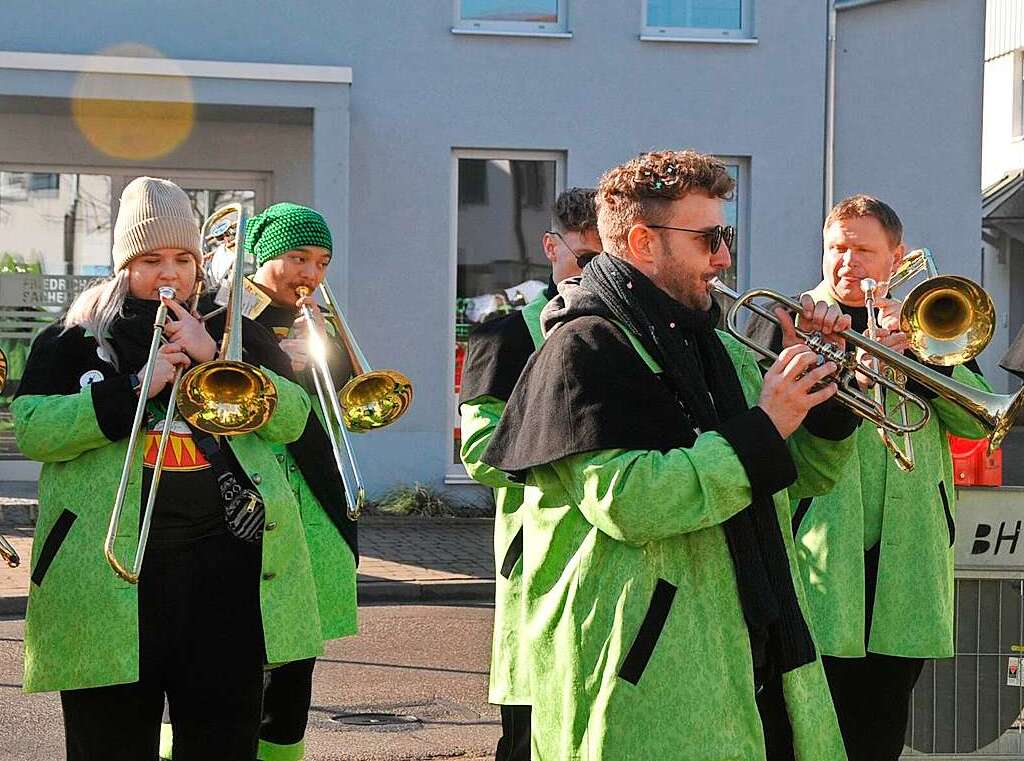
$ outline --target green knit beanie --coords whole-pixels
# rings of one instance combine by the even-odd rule
[[[258,267],[288,251],[294,250],[304,246],[318,246],[332,252],[332,239],[330,231],[323,217],[316,211],[307,207],[291,203],[279,203],[271,206],[248,221],[245,232],[245,250],[254,255]]]

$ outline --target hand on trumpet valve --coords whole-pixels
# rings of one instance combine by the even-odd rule
[[[802,342],[782,349],[778,358],[765,375],[758,404],[771,420],[782,437],[786,438],[798,428],[810,409],[832,397],[837,391],[836,383],[829,380],[838,370],[838,366]]]
[[[173,299],[163,299],[164,302],[176,319],[166,321],[164,328],[164,334],[168,341],[176,345],[197,363],[202,363],[212,360],[216,356],[217,344],[207,331],[204,324],[199,318]]]
[[[168,384],[172,383],[177,368],[187,369],[192,362],[181,346],[173,342],[162,345],[154,360],[153,373],[147,398],[152,398],[158,395]],[[140,378],[144,378],[148,370],[148,364],[142,367],[137,373]]]

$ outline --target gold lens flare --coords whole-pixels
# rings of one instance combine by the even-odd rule
[[[85,72],[77,78],[73,91],[71,106],[73,119],[80,132],[93,147],[107,156],[128,160],[144,160],[162,157],[172,152],[188,139],[195,124],[195,107],[192,83],[186,75],[122,76],[101,73]],[[157,50],[143,45],[128,43],[101,50],[97,55],[115,57],[165,58]]]

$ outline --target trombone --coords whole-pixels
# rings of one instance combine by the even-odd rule
[[[6,538],[0,535],[0,557],[11,568],[17,568],[20,564],[20,557],[15,549]]]
[[[162,474],[164,454],[170,435],[175,403],[175,398],[182,374],[180,367],[176,370],[158,449],[158,453],[141,525],[137,551],[130,570],[120,562],[115,553],[115,541],[120,528],[120,520],[124,505],[128,483],[134,461],[134,453],[141,431],[154,371],[154,362],[161,346],[168,313],[168,308],[164,300],[175,298],[175,291],[169,287],[161,287],[158,292],[161,298],[154,323],[154,329],[146,364],[146,371],[141,381],[139,395],[119,484],[104,544],[104,554],[108,563],[119,577],[131,584],[136,584],[139,580],[159,483]]]
[[[235,232],[233,242],[235,253],[225,327],[219,354],[220,358],[190,368],[182,378],[177,403],[183,417],[194,427],[210,434],[232,436],[251,432],[258,429],[268,421],[277,405],[277,390],[266,374],[256,367],[242,361],[242,325],[241,306],[244,272],[244,238],[247,215],[241,204],[236,203],[221,207],[212,214],[211,219],[229,220],[235,217]]]
[[[858,364],[854,352],[843,351],[817,334],[797,329],[797,333],[814,351],[835,362],[839,368],[832,378],[838,385],[837,399],[856,413],[892,434],[901,435],[918,430],[929,420],[930,408],[924,401],[893,380],[867,366]],[[1024,387],[1012,395],[1003,395],[982,391],[950,378],[883,345],[853,330],[847,330],[839,334],[846,342],[901,372],[938,395],[958,405],[978,420],[989,432],[989,453],[997,448],[1010,430],[1024,405]],[[734,300],[726,316],[726,326],[730,334],[757,354],[774,361],[779,357],[776,353],[747,337],[739,327],[737,318],[740,309],[744,307],[779,326],[779,319],[763,307],[752,302],[756,298],[768,298],[792,312],[802,311],[799,303],[777,292],[765,289],[753,289],[740,295],[716,278],[711,283],[712,290]],[[906,404],[921,410],[921,417],[908,423],[891,419],[885,410],[880,410],[874,398],[846,387],[846,382],[858,371],[901,398],[901,408],[907,409]]]
[[[327,309],[327,318],[352,362],[354,376],[336,393],[326,354],[327,338],[308,303],[301,310],[308,326],[313,378],[334,457],[345,491],[347,516],[352,520],[358,519],[365,500],[365,489],[347,431],[364,432],[387,426],[404,414],[411,404],[413,392],[411,381],[397,370],[371,370],[326,282],[320,282],[320,292]],[[301,286],[295,290],[301,298],[310,294],[309,288]],[[344,449],[352,477],[350,481],[341,453]]]
[[[880,284],[869,278],[861,281],[868,317],[868,336],[874,339],[877,326],[874,303],[878,295],[887,293],[921,272],[927,272],[927,277],[910,291],[903,303],[900,315],[900,329],[907,334],[910,348],[923,362],[944,366],[961,364],[977,356],[991,340],[995,327],[995,310],[991,299],[981,287],[966,277],[939,275],[931,249],[921,248],[908,253],[886,283]],[[879,428],[879,436],[902,470],[910,472],[915,464],[912,437],[905,433],[902,451],[885,429]],[[884,393],[876,386],[874,397],[884,407]],[[890,375],[899,383],[906,383],[900,372],[893,370]],[[906,420],[906,407],[900,402],[901,413]],[[873,367],[878,370],[878,361],[873,359]]]
[[[115,542],[120,526],[129,477],[134,463],[134,453],[142,425],[153,375],[155,359],[161,344],[168,311],[164,299],[175,298],[173,288],[159,288],[161,300],[154,323],[154,329],[120,481],[104,544],[105,557],[117,575],[133,585],[139,581],[166,449],[175,415],[179,412],[194,427],[212,434],[235,435],[251,432],[265,423],[276,409],[277,389],[262,371],[241,361],[241,283],[244,253],[245,210],[238,203],[231,208],[237,215],[236,259],[225,327],[220,353],[225,359],[216,359],[193,367],[184,373],[179,367],[174,376],[149,492],[141,523],[138,545],[131,569],[122,564],[115,554]],[[200,319],[204,322],[218,312],[211,312]]]
[[[888,431],[878,426],[877,431],[882,442],[892,455],[898,467],[905,472],[913,471],[915,461],[912,436],[908,433],[904,434],[904,446],[901,450]],[[878,282],[870,278],[861,279],[861,287],[864,294],[867,317],[867,329],[864,335],[877,341],[879,327],[875,311],[875,302],[878,290]],[[882,388],[876,384],[872,388],[874,399],[880,410],[885,411],[885,397]],[[905,377],[895,370],[890,368],[885,371],[888,376],[905,387]],[[908,421],[908,411],[902,399],[899,404],[902,423]],[[870,357],[870,365],[875,372],[881,371],[880,364],[877,358]]]

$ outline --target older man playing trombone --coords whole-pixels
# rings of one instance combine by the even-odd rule
[[[831,493],[794,502],[793,527],[813,633],[819,646],[850,761],[895,761],[902,752],[911,692],[926,659],[953,657],[953,549],[955,526],[955,492],[947,433],[978,440],[987,434],[982,425],[958,405],[911,381],[907,388],[925,401],[931,412],[928,423],[907,437],[889,435],[887,444],[870,423],[859,426],[857,452],[842,471]],[[876,319],[867,296],[878,310],[875,338],[899,352],[908,348],[908,335],[900,331],[902,302],[886,297],[889,283],[904,257],[903,226],[896,212],[881,200],[857,194],[836,204],[824,223],[823,281],[808,293],[817,300],[839,305],[857,330],[864,333]],[[968,386],[986,391],[990,388],[972,363],[931,367]],[[748,334],[770,342],[774,327],[755,320],[748,328]],[[891,412],[897,400],[888,391],[882,399]]]

